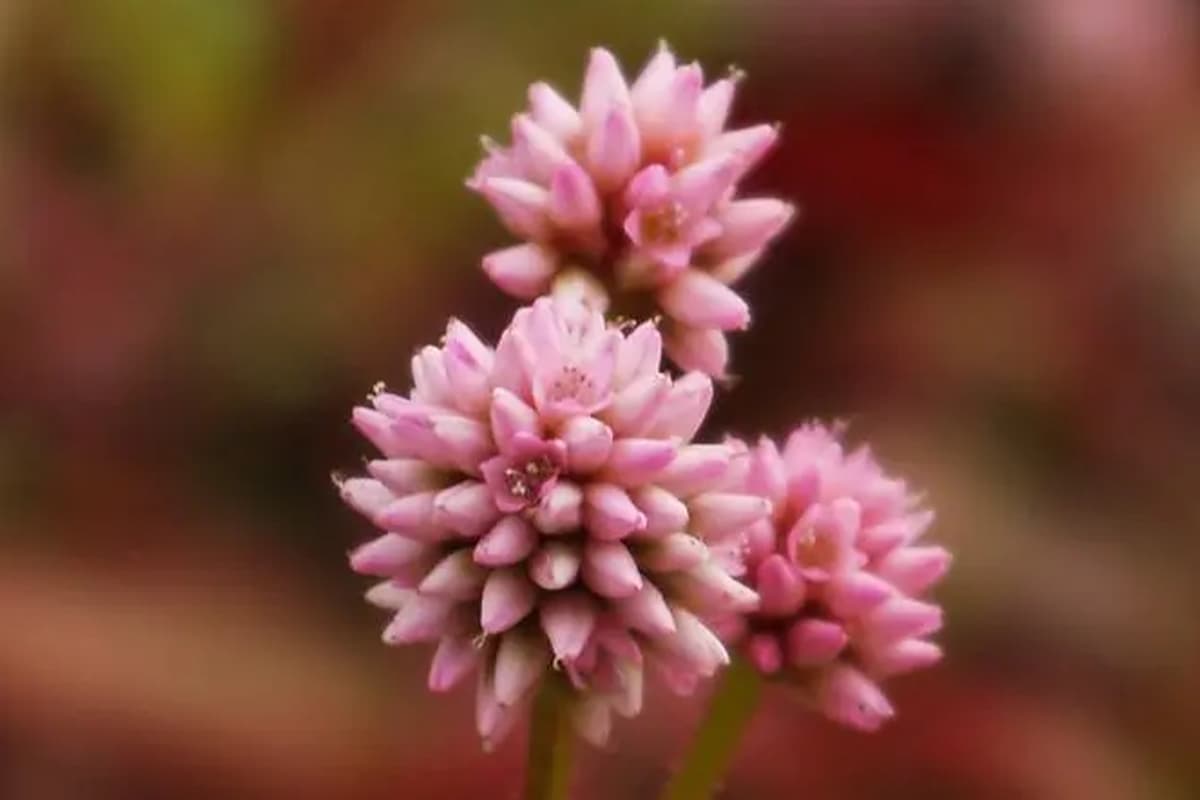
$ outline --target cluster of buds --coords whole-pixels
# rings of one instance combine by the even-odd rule
[[[634,715],[642,708],[643,670],[649,663],[672,685],[685,692],[729,661],[725,648],[705,621],[733,609],[756,608],[756,593],[730,575],[748,525],[766,519],[772,505],[763,497],[720,489],[731,483],[737,447],[728,444],[690,444],[712,402],[713,381],[698,371],[673,379],[661,371],[662,337],[649,321],[626,333],[572,298],[544,298],[519,311],[493,350],[461,323],[450,322],[442,347],[426,347],[412,359],[413,391],[406,397],[378,390],[352,420],[383,456],[367,464],[368,475],[339,482],[344,499],[386,532],[350,555],[354,570],[386,579],[367,595],[372,602],[396,612],[383,637],[390,644],[438,642],[428,686],[445,691],[478,666],[478,727],[486,743],[496,741],[508,730],[548,667],[559,668],[578,692],[574,716],[580,734],[596,742],[606,739],[611,714]]]
[[[758,671],[796,683],[829,718],[857,729],[875,730],[894,713],[878,684],[883,678],[934,664],[942,657],[939,647],[925,638],[941,628],[942,614],[939,606],[918,599],[948,570],[951,555],[942,547],[917,543],[934,519],[902,480],[887,475],[866,446],[847,452],[840,440],[841,430],[810,422],[794,431],[781,449],[766,437],[753,447],[735,442],[743,455],[732,487],[770,501],[773,513],[745,530],[745,582],[756,589],[761,601],[753,612],[729,614],[720,626],[725,641],[737,645]]]
[[[672,52],[663,44],[630,86],[611,52],[593,49],[577,108],[546,83],[533,83],[528,92],[529,108],[512,119],[512,144],[504,148],[485,138],[486,156],[466,184],[489,200],[508,229],[525,242],[490,254],[483,259],[484,270],[506,292],[526,300],[554,290],[556,281],[584,274],[593,282],[602,305],[611,300],[620,314],[661,313],[667,354],[681,369],[724,375],[730,358],[724,332],[746,328],[750,320],[749,307],[730,286],[746,273],[793,215],[793,206],[775,198],[738,198],[738,182],[767,154],[779,136],[777,126],[763,124],[732,130],[725,129],[739,75],[732,74],[706,87],[699,64],[678,65]]]
[[[504,738],[545,679],[570,686],[572,720],[582,737],[606,741],[613,716],[640,712],[647,669],[684,694],[730,662],[729,645],[764,675],[796,682],[830,718],[861,729],[874,729],[893,713],[878,681],[937,661],[941,652],[926,637],[941,625],[940,608],[917,599],[949,566],[946,550],[914,544],[933,520],[903,482],[886,475],[866,448],[845,453],[837,431],[809,424],[792,433],[782,451],[770,442],[694,442],[729,363],[725,332],[749,325],[749,307],[728,285],[744,274],[792,216],[792,207],[772,198],[738,199],[737,183],[775,143],[777,128],[763,125],[725,131],[736,75],[705,86],[697,64],[680,66],[664,45],[629,86],[611,53],[593,50],[578,109],[543,82],[530,87],[530,110],[514,117],[511,147],[493,145],[468,183],[490,201],[509,230],[527,241],[484,257],[484,269],[503,290],[526,300],[492,348],[458,320],[451,320],[440,346],[427,346],[412,357],[410,392],[398,395],[378,386],[351,419],[378,452],[363,475],[335,480],[345,501],[381,530],[349,556],[353,570],[380,579],[366,597],[393,615],[383,634],[386,644],[436,643],[428,686],[442,692],[477,674],[477,729],[488,747]]]

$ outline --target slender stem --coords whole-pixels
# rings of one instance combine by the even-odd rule
[[[732,759],[744,729],[755,709],[762,679],[752,667],[740,659],[735,659],[720,678],[713,694],[705,717],[687,753],[681,769],[672,776],[663,795],[664,800],[706,800],[712,796]]]
[[[528,749],[525,800],[567,800],[574,741],[574,733],[570,723],[567,690],[559,676],[549,676],[543,683],[533,706]]]

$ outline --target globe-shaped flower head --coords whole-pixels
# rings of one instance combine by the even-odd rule
[[[746,544],[746,580],[760,595],[760,606],[752,612],[726,619],[720,627],[727,640],[737,643],[746,658],[761,672],[797,683],[829,718],[858,729],[874,730],[895,713],[879,686],[883,678],[933,664],[941,658],[940,648],[926,638],[941,627],[941,607],[918,598],[944,575],[951,561],[945,548],[918,543],[934,518],[902,480],[887,475],[866,447],[847,452],[836,429],[810,423],[792,432],[782,451],[767,438],[751,449],[741,444],[751,457],[742,463],[733,485],[772,501],[773,514],[749,528]]]
[[[367,464],[368,475],[338,481],[344,499],[387,532],[351,553],[354,570],[386,579],[367,594],[371,602],[396,612],[383,636],[387,643],[438,642],[428,681],[432,690],[447,690],[478,666],[477,724],[486,744],[502,738],[547,670],[558,669],[575,691],[574,718],[580,732],[596,742],[607,737],[611,711],[633,716],[641,708],[644,665],[655,665],[672,685],[684,691],[727,661],[726,649],[700,619],[754,606],[756,595],[730,575],[729,553],[739,551],[743,530],[770,513],[769,500],[744,493],[714,490],[728,483],[736,448],[731,445],[690,444],[711,402],[712,382],[706,375],[692,372],[674,380],[660,371],[662,339],[651,322],[626,332],[581,303],[561,297],[541,299],[517,312],[494,351],[457,320],[450,323],[442,347],[425,347],[412,359],[413,391],[406,397],[379,390],[352,415],[355,425],[383,454]]]
[[[736,82],[735,74],[705,86],[699,64],[680,65],[664,44],[630,86],[611,52],[593,49],[577,108],[544,82],[529,87],[529,109],[513,117],[511,147],[484,140],[487,154],[467,183],[490,202],[511,232],[527,242],[484,257],[483,268],[503,290],[525,299],[551,291],[560,271],[585,271],[611,297],[616,312],[634,319],[663,314],[667,353],[679,366],[721,376],[729,356],[723,332],[748,326],[749,307],[729,286],[743,275],[791,218],[793,207],[774,198],[736,198],[737,183],[774,145],[778,129],[768,124],[725,131]]]

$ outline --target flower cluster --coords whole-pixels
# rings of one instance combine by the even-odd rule
[[[368,476],[341,480],[342,497],[386,532],[353,552],[350,565],[359,572],[384,578],[367,597],[396,613],[383,636],[388,644],[437,641],[428,686],[446,691],[478,665],[478,731],[488,743],[502,737],[552,663],[578,691],[575,718],[580,733],[597,742],[606,739],[611,711],[632,716],[641,708],[644,664],[651,663],[679,690],[686,691],[728,661],[724,646],[701,619],[727,610],[754,608],[756,594],[731,576],[744,529],[769,514],[770,501],[750,494],[714,490],[731,479],[732,444],[690,444],[710,405],[714,386],[708,376],[694,371],[674,380],[660,370],[662,340],[655,326],[647,322],[627,333],[608,324],[599,312],[563,298],[543,298],[518,312],[493,350],[460,322],[450,321],[442,347],[427,346],[412,359],[413,391],[406,397],[379,390],[353,414],[353,422],[383,455],[367,464]]]
[[[760,605],[752,613],[728,615],[721,627],[727,641],[738,644],[748,660],[763,674],[778,675],[798,683],[826,716],[861,730],[875,730],[894,713],[879,685],[880,679],[934,664],[942,651],[925,637],[942,627],[941,608],[918,598],[944,575],[952,559],[944,548],[917,543],[934,518],[902,480],[887,475],[866,446],[847,452],[840,439],[840,430],[813,423],[793,431],[782,450],[765,437],[755,447],[737,443],[747,455],[732,485],[772,502],[773,515],[748,527],[745,544],[746,580],[760,595]]]
[[[699,64],[678,65],[672,52],[663,44],[630,86],[611,52],[593,49],[577,109],[545,82],[530,86],[528,110],[513,117],[511,147],[484,140],[486,155],[467,184],[489,201],[510,231],[526,242],[485,256],[482,267],[503,290],[524,300],[551,291],[558,275],[584,269],[624,313],[650,309],[665,316],[666,352],[678,366],[720,376],[727,370],[728,350],[723,332],[745,328],[751,319],[747,304],[728,286],[741,277],[792,217],[792,206],[774,198],[736,198],[737,182],[762,159],[777,139],[778,128],[767,124],[725,131],[738,75],[730,75],[705,87]]]
[[[736,75],[705,86],[697,64],[680,66],[664,45],[630,86],[610,52],[593,50],[578,109],[542,82],[530,87],[528,112],[514,117],[512,146],[494,145],[468,183],[492,204],[510,230],[526,242],[485,256],[484,269],[502,289],[525,300],[493,348],[453,318],[440,345],[424,347],[411,359],[412,390],[402,395],[377,387],[351,417],[379,453],[361,476],[336,478],[343,499],[383,531],[349,556],[353,570],[381,579],[366,597],[394,614],[383,635],[386,644],[437,643],[427,684],[443,692],[477,673],[477,728],[487,746],[500,741],[547,679],[569,686],[572,719],[579,733],[593,742],[606,741],[613,716],[639,713],[647,667],[684,694],[729,662],[729,643],[761,673],[795,683],[830,719],[871,731],[894,713],[878,683],[887,676],[933,664],[942,653],[927,637],[941,626],[941,609],[919,597],[949,568],[947,551],[916,543],[934,518],[902,481],[886,474],[866,447],[846,452],[838,430],[811,423],[794,431],[781,451],[773,442],[693,442],[729,364],[725,332],[747,326],[750,309],[728,285],[744,274],[792,216],[791,206],[771,198],[738,199],[737,184],[775,142],[777,129],[764,125],[725,131]],[[664,372],[664,353],[683,373]]]

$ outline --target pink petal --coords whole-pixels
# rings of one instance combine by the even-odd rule
[[[710,377],[700,372],[690,372],[676,380],[663,400],[650,430],[652,435],[662,437],[675,437],[685,442],[690,441],[697,433],[711,405],[713,394],[713,384]]]
[[[734,154],[723,154],[693,163],[674,175],[672,180],[674,197],[694,216],[699,217],[705,215],[733,184],[741,168],[741,156]]]
[[[624,388],[636,380],[659,373],[662,355],[662,339],[654,322],[646,322],[637,326],[620,344],[613,379],[615,387]]]
[[[478,481],[468,480],[444,490],[436,496],[434,504],[433,520],[436,525],[448,528],[464,537],[472,539],[479,537],[490,528],[500,517],[500,512],[493,500],[492,491],[486,484]]]
[[[737,157],[739,167],[734,177],[735,182],[758,164],[774,145],[779,138],[779,125],[760,124],[750,127],[726,132],[713,139],[705,150],[705,158],[717,158],[731,154]]]
[[[729,360],[728,344],[723,332],[715,328],[697,328],[681,325],[674,325],[669,331],[664,342],[666,353],[680,369],[687,370],[696,370],[718,378],[725,376]]]
[[[550,195],[548,212],[552,220],[563,229],[576,232],[596,233],[603,214],[599,196],[590,176],[573,160],[555,170],[550,182]]]
[[[772,198],[757,198],[735,201],[724,205],[715,216],[721,227],[720,237],[706,246],[705,253],[716,259],[727,259],[762,249],[783,230],[795,213],[795,208],[791,204]]]
[[[394,458],[396,459],[376,459],[367,463],[367,471],[396,495],[403,495],[437,488],[441,479],[438,472],[426,462],[416,459]]]
[[[776,674],[783,666],[783,650],[776,635],[765,633],[752,635],[746,645],[746,657],[757,670],[767,675]]]
[[[898,548],[884,556],[877,566],[876,570],[879,576],[895,585],[900,591],[914,595],[921,593],[940,580],[948,570],[952,559],[951,555],[945,548],[933,546]]]
[[[419,402],[442,406],[452,405],[452,394],[445,371],[442,350],[432,346],[425,346],[411,359],[411,369],[414,385],[412,399]],[[384,395],[376,395],[376,401],[382,399]]]
[[[594,600],[584,592],[572,591],[553,594],[542,603],[540,613],[541,624],[557,660],[569,663],[575,660],[583,650],[596,624],[597,612]]]
[[[496,452],[487,426],[477,420],[455,415],[446,414],[436,417],[433,422],[433,434],[444,448],[445,456],[457,467],[468,474],[479,475],[479,465]]]
[[[862,731],[873,732],[894,715],[894,710],[878,686],[859,671],[849,666],[840,665],[832,668],[818,687],[817,702],[823,713],[834,721]]]
[[[418,588],[422,595],[460,601],[470,600],[478,597],[488,575],[487,570],[474,562],[470,548],[464,548],[451,553],[437,563],[420,584]]]
[[[731,463],[731,451],[727,445],[705,444],[701,445],[693,444],[680,447],[676,458],[656,476],[655,483],[682,498],[688,498],[720,485],[725,481]]]
[[[675,624],[671,611],[659,589],[648,581],[644,581],[640,590],[630,596],[613,601],[613,606],[623,622],[631,628],[653,637],[667,636],[675,631]]]
[[[902,596],[894,596],[871,610],[861,620],[865,637],[874,642],[882,642],[895,641],[903,638],[924,636],[935,632],[941,628],[943,619],[942,611],[939,606]]]
[[[350,566],[356,573],[386,577],[410,565],[432,565],[431,559],[438,553],[438,548],[394,533],[388,533],[362,545],[353,551],[350,557]]]
[[[767,437],[762,437],[752,452],[745,486],[749,492],[769,499],[773,505],[781,507],[786,502],[788,475],[786,466],[776,445]]]
[[[894,590],[889,583],[869,573],[860,571],[852,571],[834,575],[825,586],[823,596],[825,602],[833,612],[840,617],[853,617],[879,605],[894,594]]]
[[[560,141],[536,123],[528,114],[517,114],[512,121],[513,149],[526,169],[529,177],[543,184],[549,182],[550,178],[557,170],[573,161],[564,149]]]
[[[538,535],[529,523],[518,515],[510,514],[501,518],[488,533],[483,536],[475,546],[473,554],[475,561],[480,564],[493,567],[505,566],[523,561],[534,549],[538,540]]]
[[[647,538],[661,537],[671,533],[687,530],[689,519],[687,506],[674,494],[667,490],[656,486],[644,486],[633,491],[632,496],[633,501],[646,517],[646,525],[641,535]]]
[[[388,645],[407,644],[435,640],[441,636],[456,605],[455,601],[412,594],[396,614],[383,633],[383,641]]]
[[[625,193],[625,204],[631,208],[652,208],[668,200],[670,196],[671,185],[669,174],[661,164],[651,164],[637,173],[628,183]],[[640,243],[639,230],[635,227],[632,231],[627,225],[626,230],[631,240]]]
[[[494,251],[483,258],[482,265],[484,271],[498,287],[507,293],[521,299],[531,299],[545,293],[558,266],[556,254],[551,250],[538,244],[526,243]]]
[[[530,182],[513,178],[492,177],[483,181],[478,189],[491,204],[503,222],[513,234],[521,238],[539,240],[547,238],[552,231],[548,215],[549,195],[547,190]]]
[[[609,457],[613,442],[613,432],[606,424],[591,416],[586,415],[569,418],[560,428],[559,434],[567,448],[567,463],[572,473],[579,474],[588,474],[602,467]]]
[[[602,412],[603,417],[617,435],[624,436],[635,436],[643,434],[650,423],[660,416],[661,406],[671,389],[670,379],[664,374],[659,373],[641,378],[631,383],[614,397],[609,407]]]
[[[644,568],[657,572],[671,572],[690,569],[704,562],[709,556],[708,547],[698,539],[683,532],[675,532],[643,545],[638,561]]]
[[[584,489],[584,517],[585,525],[590,535],[606,540],[618,540],[644,528],[647,519],[634,504],[625,490],[616,485],[604,483],[591,483]]]
[[[441,639],[433,657],[428,678],[428,686],[430,690],[438,693],[449,691],[463,679],[475,665],[479,657],[479,650],[469,637],[446,636]]]
[[[921,639],[911,638],[898,641],[877,652],[864,653],[864,660],[872,673],[878,677],[887,677],[929,667],[940,661],[943,655],[941,648],[935,644]]]
[[[586,158],[589,170],[598,187],[605,192],[621,186],[637,169],[641,156],[640,138],[630,110],[626,107],[617,107],[608,112],[601,123],[591,134],[587,143]]]
[[[665,99],[662,135],[670,142],[686,138],[692,134],[696,128],[700,97],[703,89],[703,73],[698,63],[692,63],[679,68],[674,74]]]
[[[595,48],[591,51],[581,94],[580,113],[586,129],[594,130],[614,108],[627,108],[630,104],[629,90],[618,63],[612,53],[603,48]]]
[[[751,251],[738,256],[726,259],[710,268],[709,272],[715,279],[727,285],[732,285],[737,282],[754,267],[756,266],[760,259],[763,251]]]
[[[677,447],[670,440],[634,438],[624,438],[614,442],[611,454],[603,473],[606,479],[624,486],[635,486],[644,483],[667,468],[675,458]]]
[[[801,619],[789,628],[787,634],[787,652],[789,662],[799,669],[831,662],[848,643],[848,635],[840,625],[829,621],[817,619]]]
[[[535,525],[542,533],[550,535],[569,532],[578,529],[582,521],[582,510],[583,494],[579,487],[569,482],[558,481],[543,497],[534,512],[533,520]]]
[[[716,81],[704,90],[698,102],[697,123],[705,139],[711,139],[721,132],[726,123],[735,91],[736,83],[736,78],[730,77]]]
[[[605,541],[589,540],[585,543],[582,570],[582,577],[585,583],[600,596],[617,599],[630,596],[638,591],[643,584],[637,565],[627,547],[618,541]]]
[[[717,564],[710,560],[683,572],[673,573],[666,578],[674,592],[673,596],[695,608],[701,608],[711,613],[749,612],[757,609],[758,595],[750,588],[739,582]]]
[[[368,478],[356,477],[338,481],[337,486],[343,501],[361,514],[373,520],[377,519],[381,511],[397,499],[394,494],[379,481]]]
[[[760,563],[755,572],[755,586],[760,596],[760,613],[768,616],[787,617],[797,613],[805,600],[804,582],[796,570],[781,554],[773,554]]]
[[[438,492],[429,491],[410,495],[396,500],[384,508],[377,516],[376,521],[383,528],[425,541],[436,541],[447,537],[433,522],[434,502]]]
[[[402,437],[394,430],[392,422],[387,416],[375,410],[356,406],[352,411],[351,420],[356,429],[381,452],[388,457],[400,457],[417,455],[412,449],[411,444]]]
[[[671,636],[656,639],[654,643],[663,647],[672,655],[681,659],[696,673],[705,677],[713,675],[720,667],[728,665],[730,660],[728,653],[724,646],[711,630],[693,614],[677,606],[672,609],[677,633]]]
[[[562,589],[574,583],[580,571],[582,558],[578,544],[552,541],[543,546],[530,558],[528,568],[529,574],[535,584],[548,591],[554,591]]]
[[[663,109],[668,105],[668,96],[676,70],[676,64],[674,56],[664,42],[660,45],[634,82],[630,90],[631,98],[637,117],[639,126],[643,131],[660,129]]]
[[[518,630],[504,634],[497,649],[494,670],[494,689],[496,700],[501,706],[512,706],[522,699],[545,672],[550,663],[550,653],[543,637],[539,634]]]
[[[738,533],[759,520],[767,517],[771,511],[771,502],[763,498],[746,494],[712,492],[700,495],[692,499],[689,503],[691,522],[691,530],[706,539],[719,538]]]
[[[513,455],[513,439],[518,434],[524,434],[538,438],[541,434],[539,418],[535,410],[510,391],[502,388],[496,388],[492,393],[490,412],[491,431],[499,451],[506,455]]]
[[[736,292],[705,273],[695,270],[685,270],[671,283],[659,290],[657,294],[658,301],[666,313],[686,325],[697,328],[715,328],[721,330],[739,330],[747,328],[751,319],[748,305]]]
[[[489,633],[500,633],[510,628],[525,617],[532,609],[536,600],[536,589],[520,568],[511,567],[493,571],[487,578],[482,594],[480,623],[483,630]]]
[[[394,580],[389,580],[374,585],[364,593],[364,599],[370,604],[375,607],[396,612],[406,604],[415,594],[412,586],[404,586]]]
[[[547,83],[539,82],[529,86],[528,97],[531,115],[536,122],[554,136],[561,142],[567,142],[579,133],[582,127],[582,120],[575,108]]]

